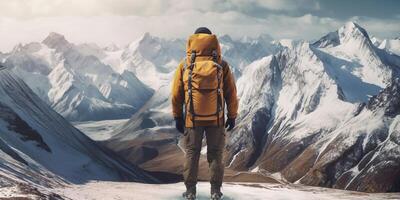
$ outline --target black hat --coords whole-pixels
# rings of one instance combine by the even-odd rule
[[[212,34],[212,32],[206,27],[200,27],[196,29],[195,34],[201,33],[206,34]]]

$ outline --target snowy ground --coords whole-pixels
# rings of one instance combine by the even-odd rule
[[[117,120],[110,120],[94,121],[76,122],[72,122],[73,125],[81,131],[92,139],[96,141],[99,141],[106,140],[113,136],[112,131],[116,128],[128,121],[130,119],[121,119]]]
[[[0,187],[0,199],[10,199],[14,198],[16,199],[21,198],[21,199],[25,198],[30,199],[35,199],[36,195],[24,194],[18,187],[14,186],[10,187]]]
[[[242,183],[226,183],[223,188],[224,200],[266,200],[264,199],[273,200],[334,200],[338,199],[345,200],[367,200],[400,199],[400,194],[371,194],[323,188],[300,186],[292,186],[272,184]],[[157,185],[134,183],[112,182],[91,182],[84,185],[75,185],[67,188],[57,189],[54,192],[71,199],[75,200],[94,200],[98,199],[105,200],[123,200],[127,199],[132,200],[176,200],[181,199],[181,194],[184,190],[184,183],[168,184],[161,184]],[[209,183],[201,182],[198,187],[198,200],[204,200],[209,199]]]

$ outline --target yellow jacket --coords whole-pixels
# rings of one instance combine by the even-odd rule
[[[192,119],[189,112],[184,113],[184,109],[185,103],[185,95],[187,99],[187,88],[184,87],[183,78],[183,73],[185,62],[190,59],[184,59],[179,65],[177,69],[173,80],[172,87],[172,102],[173,118],[183,118],[185,113],[185,127],[193,127]],[[237,117],[238,105],[237,92],[234,77],[227,62],[221,59],[219,59],[222,70],[223,75],[222,86],[224,100],[228,112],[226,117],[235,119]],[[206,45],[197,43],[207,40],[213,41],[213,44],[209,45],[217,48],[219,55],[220,53],[220,47],[215,35],[199,34],[195,34],[189,37],[187,48],[188,57],[193,48],[191,45],[196,44],[197,46],[196,52],[201,56],[195,59],[197,60],[205,59],[201,54],[205,52],[209,52]],[[217,120],[197,121],[195,117],[195,126],[215,126],[224,124],[224,116],[219,117],[219,124]]]

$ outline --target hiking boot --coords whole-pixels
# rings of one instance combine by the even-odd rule
[[[196,198],[196,188],[194,187],[191,187],[187,188],[186,192],[183,193],[182,196],[185,200],[195,200]]]
[[[223,195],[224,194],[220,191],[220,187],[216,187],[212,186],[211,189],[211,200],[218,200],[222,199]]]
[[[223,194],[220,192],[213,192],[215,193],[211,193],[211,198],[209,199],[214,200],[221,200],[223,198]]]
[[[191,191],[187,191],[183,193],[182,196],[185,200],[195,200],[196,198],[196,193],[190,192]]]

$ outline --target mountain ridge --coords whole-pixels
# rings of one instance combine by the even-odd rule
[[[231,68],[237,78],[238,94],[240,98],[239,114],[236,129],[226,134],[225,162],[228,171],[264,172],[280,174],[287,181],[311,185],[371,192],[398,191],[399,173],[398,140],[398,78],[400,74],[400,57],[394,52],[396,45],[387,45],[377,38],[371,39],[367,31],[355,22],[348,22],[341,27],[313,42],[289,40],[272,40],[268,37],[233,39],[229,36],[219,36],[224,58],[231,64]],[[147,33],[127,46],[109,51],[95,45],[67,45],[61,35],[53,34],[45,42],[56,49],[42,48],[41,44],[20,45],[4,59],[10,66],[17,65],[27,82],[40,84],[34,91],[38,94],[46,94],[46,81],[38,82],[49,73],[64,57],[69,68],[78,73],[74,78],[83,81],[75,89],[87,84],[97,92],[82,87],[72,99],[93,99],[112,104],[114,110],[117,105],[130,105],[138,99],[141,103],[129,115],[133,115],[128,122],[114,131],[112,138],[101,143],[133,163],[147,170],[175,173],[181,173],[182,144],[179,135],[172,125],[173,121],[170,111],[169,91],[175,68],[184,56],[184,39],[163,39]],[[205,179],[206,162],[203,158],[201,162],[201,178]],[[101,103],[86,103],[80,113],[85,113],[87,108]],[[125,94],[145,93],[152,90],[146,95],[130,96]],[[59,73],[59,78],[68,73]],[[172,157],[178,162],[169,162]],[[73,111],[79,107],[70,107]],[[70,85],[64,81],[65,87]]]
[[[19,45],[10,53],[4,59],[3,63],[25,80],[40,97],[69,120],[76,121],[126,118],[139,109],[144,103],[152,95],[153,91],[136,78],[134,74],[123,73],[119,74],[112,69],[112,67],[102,62],[97,56],[101,56],[101,48],[94,45],[87,44],[83,45],[75,45],[67,41],[63,35],[56,33],[51,33],[40,43],[31,43],[24,45]],[[54,98],[55,93],[60,98]],[[73,85],[77,81],[80,83]]]
[[[74,127],[60,115],[53,110],[34,93],[25,83],[6,67],[0,67],[0,74],[0,143],[0,166],[1,170],[0,175],[1,185],[27,185],[26,187],[47,191],[48,187],[57,187],[72,183],[83,183],[93,179],[104,180],[127,180],[143,182],[159,182],[154,178],[135,166],[129,164],[115,156],[115,154],[100,146]]]

